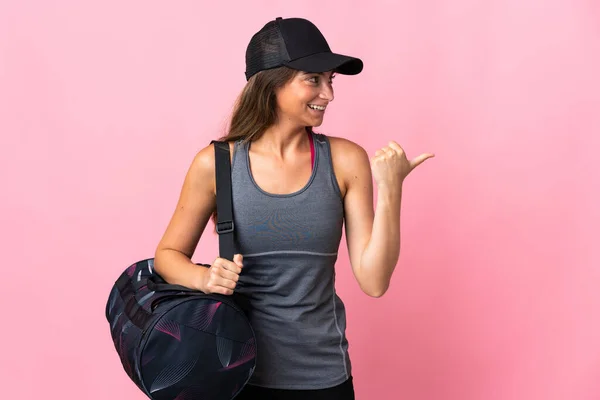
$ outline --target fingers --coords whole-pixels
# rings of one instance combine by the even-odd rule
[[[210,294],[211,293],[218,293],[226,295],[231,295],[236,287],[242,268],[242,255],[236,254],[233,262],[226,259],[220,258],[215,259],[210,268],[208,282],[206,286]]]
[[[205,293],[210,293],[227,295],[228,296],[233,294],[234,290],[222,286],[218,286],[210,282],[207,286],[207,292]]]
[[[226,281],[232,282],[235,283],[239,280],[239,274],[236,273],[226,269],[220,266],[219,266],[215,268],[215,269],[218,274],[218,277]]]
[[[376,150],[375,155],[376,157],[383,156],[394,156],[395,154],[402,155],[404,154],[404,151],[400,145],[393,141],[389,141],[388,146],[386,146],[380,149]]]
[[[390,157],[394,155],[396,151],[389,147],[386,147],[376,150],[375,155],[375,157]]]
[[[394,152],[401,156],[405,155],[405,151],[398,143],[394,141],[390,141],[387,146],[381,149],[376,152],[376,156],[384,154],[388,155],[392,155]],[[424,153],[409,162],[411,170],[418,166],[426,160],[435,156],[434,154],[430,153]]]
[[[411,170],[413,169],[424,162],[426,160],[435,156],[434,154],[428,153],[424,153],[410,161],[410,164]]]
[[[228,295],[232,294],[237,284],[237,275],[234,274],[230,271],[225,270],[222,266],[218,265],[213,265],[210,270],[210,274],[208,282],[207,287],[209,293],[218,293]],[[233,278],[230,274],[235,275]]]
[[[234,282],[237,282],[239,278],[239,274],[241,273],[241,267],[233,262],[223,259],[219,259],[215,262],[214,269],[219,275],[221,277]]]
[[[233,262],[226,259],[221,258],[217,258],[214,263],[213,265],[217,265],[227,271],[230,271],[236,274],[240,274],[242,269],[242,265],[241,261],[239,262]],[[233,260],[236,260],[235,256]]]
[[[395,141],[391,141],[387,144],[389,148],[394,150],[395,151],[399,154],[403,154],[404,152],[403,148],[397,143]]]

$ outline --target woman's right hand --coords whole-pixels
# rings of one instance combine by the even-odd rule
[[[240,254],[235,254],[233,260],[233,262],[222,258],[216,258],[208,270],[203,274],[202,291],[205,293],[215,293],[227,295],[231,295],[236,287],[243,266],[242,261],[244,257]]]

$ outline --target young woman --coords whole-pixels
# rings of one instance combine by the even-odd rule
[[[256,368],[249,383],[237,399],[354,399],[344,304],[336,294],[334,267],[344,224],[352,270],[361,289],[369,296],[380,297],[386,292],[399,255],[400,243],[400,209],[403,181],[414,168],[433,155],[424,154],[409,162],[399,144],[391,141],[370,159],[362,147],[346,139],[314,133],[312,129],[321,125],[328,106],[334,100],[333,81],[335,74],[357,75],[364,66],[360,59],[332,53],[324,37],[313,23],[299,18],[275,19],[264,26],[251,40],[246,53],[246,85],[236,105],[227,136],[220,139],[229,142],[232,158],[233,205],[237,253],[232,262],[218,257],[209,268],[198,267],[190,259],[216,206],[214,150],[211,144],[197,154],[187,174],[176,210],[155,254],[155,269],[167,281],[211,293],[230,295],[235,291],[249,300],[248,316],[256,334],[258,351]],[[373,210],[373,179],[378,188],[378,202]]]

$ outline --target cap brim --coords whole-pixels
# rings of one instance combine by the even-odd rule
[[[345,75],[357,75],[363,70],[363,63],[360,59],[334,53],[326,53],[319,53],[291,61],[285,64],[290,68],[306,72],[317,73],[332,71]]]

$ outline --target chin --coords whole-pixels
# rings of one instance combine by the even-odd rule
[[[312,123],[309,123],[305,126],[317,127],[321,126],[323,122],[323,119],[319,119],[321,120],[310,122]]]

